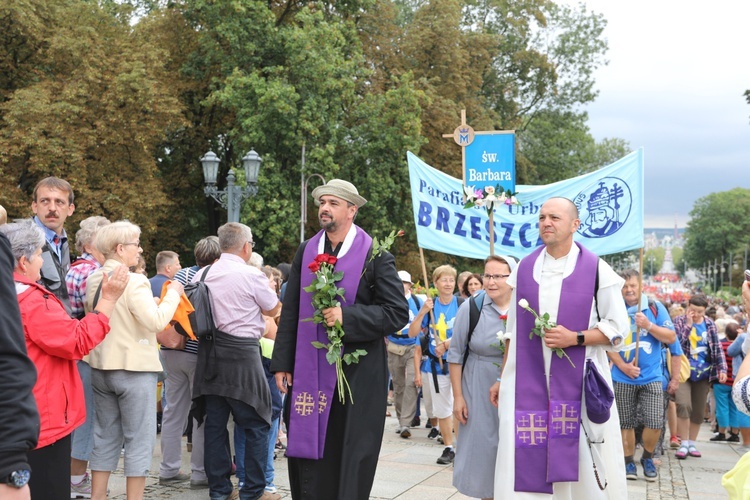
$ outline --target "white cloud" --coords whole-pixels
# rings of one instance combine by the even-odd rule
[[[644,147],[646,188],[645,205],[647,227],[672,227],[677,213],[678,223],[683,228],[696,199],[712,193],[750,185],[750,107],[742,95],[750,86],[750,67],[747,63],[750,38],[747,21],[750,16],[750,2],[718,0],[702,8],[673,0],[616,2],[611,0],[590,0],[586,2],[590,10],[603,13],[609,24],[605,32],[610,48],[606,58],[611,62],[595,74],[600,97],[588,108],[591,132],[597,139],[617,137],[628,141],[634,149]]]

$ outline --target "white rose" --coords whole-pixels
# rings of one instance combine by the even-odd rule
[[[517,205],[515,204],[519,204],[517,198],[514,196],[513,195],[510,199],[512,204]]]
[[[495,188],[491,186],[488,186],[484,188],[487,195],[493,195],[495,192]]]
[[[522,298],[518,302],[519,306],[520,306],[525,309],[529,307],[529,304],[527,300]]]

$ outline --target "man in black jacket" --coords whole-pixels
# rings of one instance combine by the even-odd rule
[[[0,397],[0,498],[9,500],[30,498],[30,492],[27,484],[29,467],[26,453],[36,447],[39,431],[39,417],[32,390],[36,380],[36,369],[27,355],[23,331],[12,274],[14,265],[10,244],[5,235],[0,234],[0,304],[0,350]]]
[[[380,248],[374,248],[371,237],[353,223],[357,210],[367,202],[350,182],[335,179],[313,191],[312,195],[319,207],[320,232],[299,247],[292,265],[271,364],[280,391],[287,394],[284,413],[288,428],[288,448],[290,485],[293,499],[367,499],[372,487],[383,435],[388,381],[385,337],[403,327],[409,321],[409,311],[393,256]],[[312,296],[303,290],[314,278],[309,264],[324,253],[334,257],[335,272],[344,272],[337,286],[346,290],[341,306],[321,310],[326,326],[343,325],[343,355],[365,350],[357,364],[344,365],[343,370],[351,391],[342,402],[336,388],[335,368],[325,360],[325,350],[318,350],[310,342],[314,339],[328,345],[324,325],[302,321],[313,315]]]

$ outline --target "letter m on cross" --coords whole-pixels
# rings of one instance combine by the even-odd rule
[[[469,135],[468,133],[462,134],[464,133],[460,133],[459,136],[459,143],[462,144],[468,144],[469,140]]]

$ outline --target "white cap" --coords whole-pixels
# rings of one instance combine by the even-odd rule
[[[402,270],[398,271],[398,275],[402,282],[413,284],[411,279],[411,275],[406,271]]]

